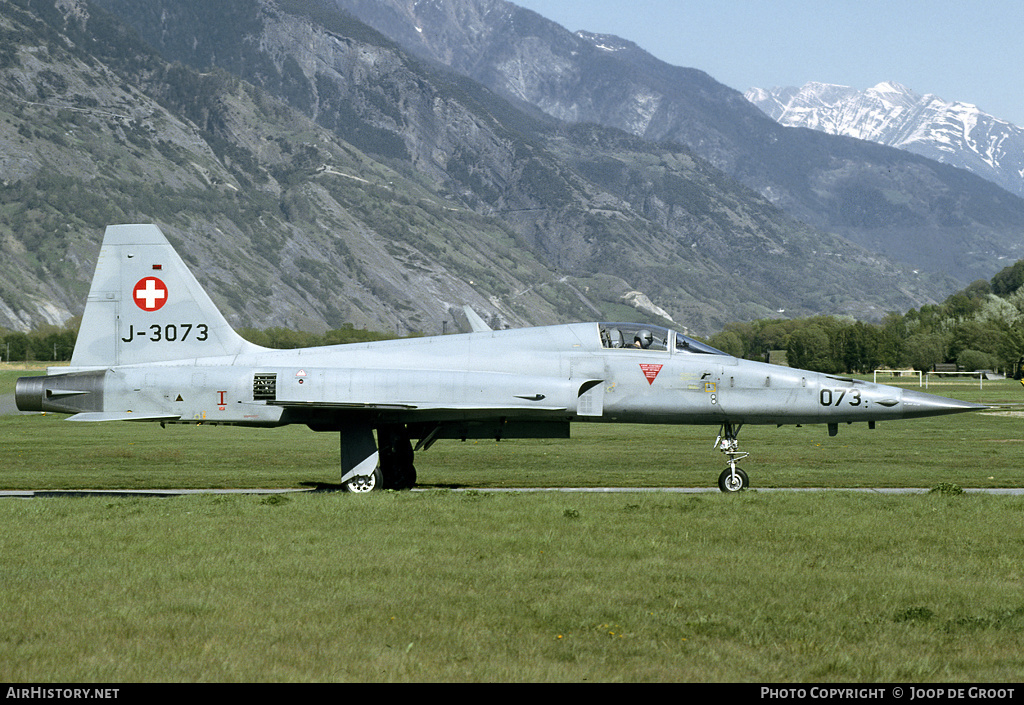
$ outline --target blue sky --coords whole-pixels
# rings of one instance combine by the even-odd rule
[[[701,69],[722,83],[742,92],[751,87],[798,86],[812,80],[864,89],[886,80],[898,82],[921,94],[932,93],[944,99],[972,103],[990,114],[1024,127],[1024,3],[1019,0],[833,0],[829,3],[791,0],[618,0],[511,0],[516,4],[533,10],[572,31],[581,29],[612,34],[628,39],[670,64]]]

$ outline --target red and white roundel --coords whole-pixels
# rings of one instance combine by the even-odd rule
[[[137,282],[133,290],[133,298],[137,306],[143,310],[151,312],[158,310],[166,303],[168,296],[168,291],[166,285],[159,278],[153,277],[145,277]]]

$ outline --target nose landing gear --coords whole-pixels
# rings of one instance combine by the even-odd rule
[[[736,463],[750,455],[746,452],[739,451],[737,436],[742,424],[734,425],[730,422],[724,422],[715,443],[715,447],[719,448],[728,458],[727,468],[720,474],[718,482],[720,490],[725,493],[732,493],[740,491],[749,486],[749,477]]]

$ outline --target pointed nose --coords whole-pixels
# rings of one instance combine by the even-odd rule
[[[988,408],[986,405],[953,399],[911,390],[903,390],[901,402],[903,418],[911,418],[973,411]]]

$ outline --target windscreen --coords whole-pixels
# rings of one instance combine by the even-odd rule
[[[699,341],[676,332],[675,348],[677,352],[692,354],[703,354],[728,355],[728,354]]]
[[[710,354],[725,355],[727,354],[701,342],[677,332],[658,326],[633,323],[601,323],[600,328],[602,347],[613,349],[638,349],[660,351],[669,351],[674,342],[674,352],[686,354]]]

